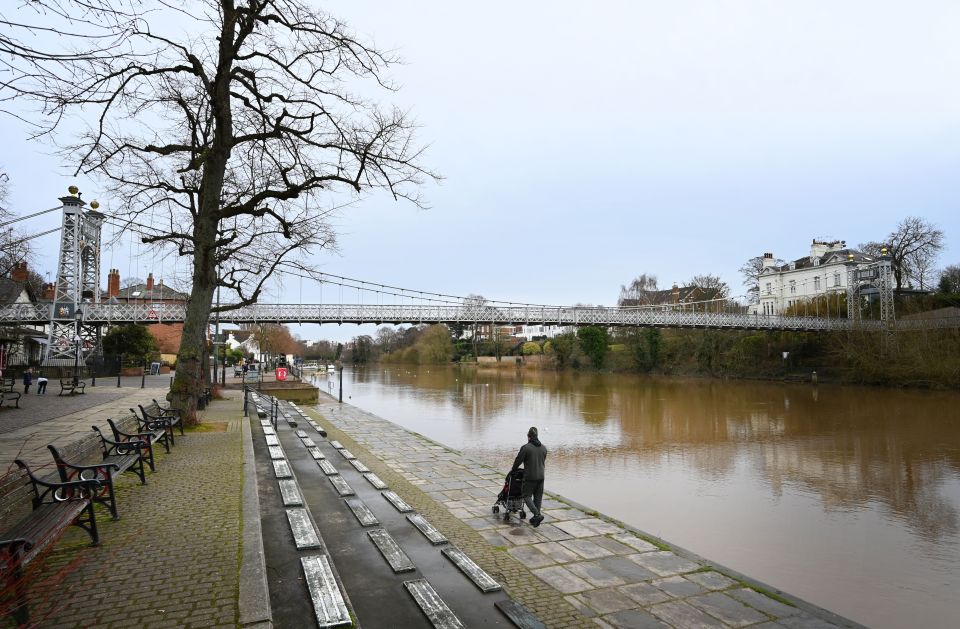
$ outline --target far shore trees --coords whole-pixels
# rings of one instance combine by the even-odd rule
[[[290,267],[311,276],[317,250],[334,246],[330,216],[369,191],[381,190],[389,197],[422,205],[420,185],[435,177],[422,166],[422,147],[414,136],[415,125],[406,111],[379,105],[372,95],[393,89],[386,72],[398,59],[355,37],[342,22],[302,0],[197,0],[187,3],[144,0],[110,13],[110,46],[63,56],[30,58],[16,79],[20,93],[38,99],[44,108],[45,131],[60,131],[59,122],[74,117],[93,123],[64,150],[64,157],[76,164],[76,171],[104,179],[123,220],[149,245],[170,249],[191,260],[191,291],[170,401],[187,412],[190,422],[206,375],[206,335],[211,312],[257,303],[271,275]],[[48,1],[68,14],[86,4]],[[211,302],[218,285],[225,295],[216,309]]]

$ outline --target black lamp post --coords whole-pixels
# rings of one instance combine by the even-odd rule
[[[75,361],[73,382],[75,386],[79,383],[79,360],[82,340],[79,333],[82,320],[83,313],[80,307],[78,306],[75,311],[75,335],[74,339],[75,345]]]

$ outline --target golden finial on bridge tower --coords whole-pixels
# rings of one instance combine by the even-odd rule
[[[77,196],[79,189],[76,185],[72,185],[68,187],[68,190],[69,194],[73,196]]]
[[[97,210],[98,209],[100,205],[98,201],[97,200],[93,200],[90,204],[90,208],[93,210]]]

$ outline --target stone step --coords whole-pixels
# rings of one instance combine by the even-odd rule
[[[266,435],[276,435],[276,433],[275,429],[271,426],[267,426],[263,427],[263,433]]]
[[[310,438],[306,437],[302,439],[302,441],[303,445],[309,448],[313,447],[317,447],[315,442]]]
[[[375,473],[367,473],[363,475],[366,480],[376,489],[380,490],[387,489],[388,485],[381,480]]]
[[[356,459],[352,459],[348,461],[358,472],[362,473],[366,473],[370,472],[369,468],[363,464],[363,463]]]
[[[409,505],[392,490],[385,490],[381,495],[386,499],[401,513],[413,512],[415,510]]]
[[[356,458],[351,452],[344,448],[339,450],[341,454],[345,459],[350,460],[351,460]]]
[[[306,509],[304,508],[296,508],[285,510],[297,550],[302,550],[316,548],[321,548],[321,543],[319,537]]]
[[[270,455],[270,458],[275,460],[280,459],[284,459],[285,455],[283,450],[281,446],[268,446],[268,450]]]
[[[365,527],[370,526],[379,525],[379,521],[370,509],[358,498],[345,498],[345,502],[357,518],[361,525]]]
[[[316,446],[312,448],[308,448],[307,450],[314,460],[322,460],[326,458],[322,453]]]
[[[412,596],[435,629],[461,629],[465,627],[439,596],[426,579],[418,579],[404,582],[404,586]]]
[[[330,475],[328,478],[338,492],[340,496],[350,496],[355,494],[354,490],[349,485],[340,475]]]
[[[336,449],[343,449],[344,447],[339,441],[333,440],[331,442],[330,440],[330,445]]]
[[[275,477],[279,479],[288,478],[292,478],[292,473],[288,464],[287,460],[274,460],[272,461],[275,473]]]
[[[502,586],[491,577],[474,562],[462,551],[454,546],[449,546],[441,549],[442,554],[452,561],[467,577],[471,579],[480,590],[486,593],[502,590]]]
[[[407,515],[407,519],[434,545],[441,545],[447,543],[448,539],[432,525],[420,514]]]
[[[298,486],[295,480],[289,479],[282,479],[278,481],[282,499],[285,507],[296,506],[303,506],[303,501]]]
[[[319,555],[300,558],[306,583],[311,599],[317,620],[317,625],[322,628],[352,625],[351,618],[338,584],[334,576],[326,556]]]
[[[329,476],[338,474],[337,470],[328,460],[324,459],[322,460],[318,460],[317,462],[320,468],[324,474]]]
[[[538,620],[528,609],[521,604],[511,599],[496,601],[495,606],[519,629],[546,629],[545,625]]]
[[[368,535],[380,551],[395,573],[409,572],[416,569],[414,564],[385,529],[380,529],[368,530]]]
[[[262,419],[264,420],[260,420],[260,422],[261,426],[266,427],[272,427],[272,425],[271,421],[267,419]]]
[[[304,438],[308,436],[306,432],[302,429],[298,429],[295,434],[299,438]]]
[[[279,446],[280,444],[278,437],[275,435],[265,435],[265,441],[267,446]]]

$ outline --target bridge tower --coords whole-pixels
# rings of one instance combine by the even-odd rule
[[[868,286],[876,289],[879,293],[880,307],[880,318],[887,328],[891,329],[895,318],[893,288],[892,259],[883,248],[879,260],[866,264],[859,264],[849,263],[847,267],[847,296],[848,318],[851,322],[858,322],[861,318],[861,312],[859,297],[863,288]]]
[[[59,199],[63,205],[60,250],[53,304],[50,313],[49,335],[44,364],[65,366],[83,362],[85,356],[100,351],[100,326],[86,325],[82,319],[83,304],[98,304],[100,300],[100,251],[102,226],[105,216],[95,210],[100,206],[95,200],[90,204],[91,210],[84,212],[85,203],[76,187],[72,185],[69,189],[70,195]]]

